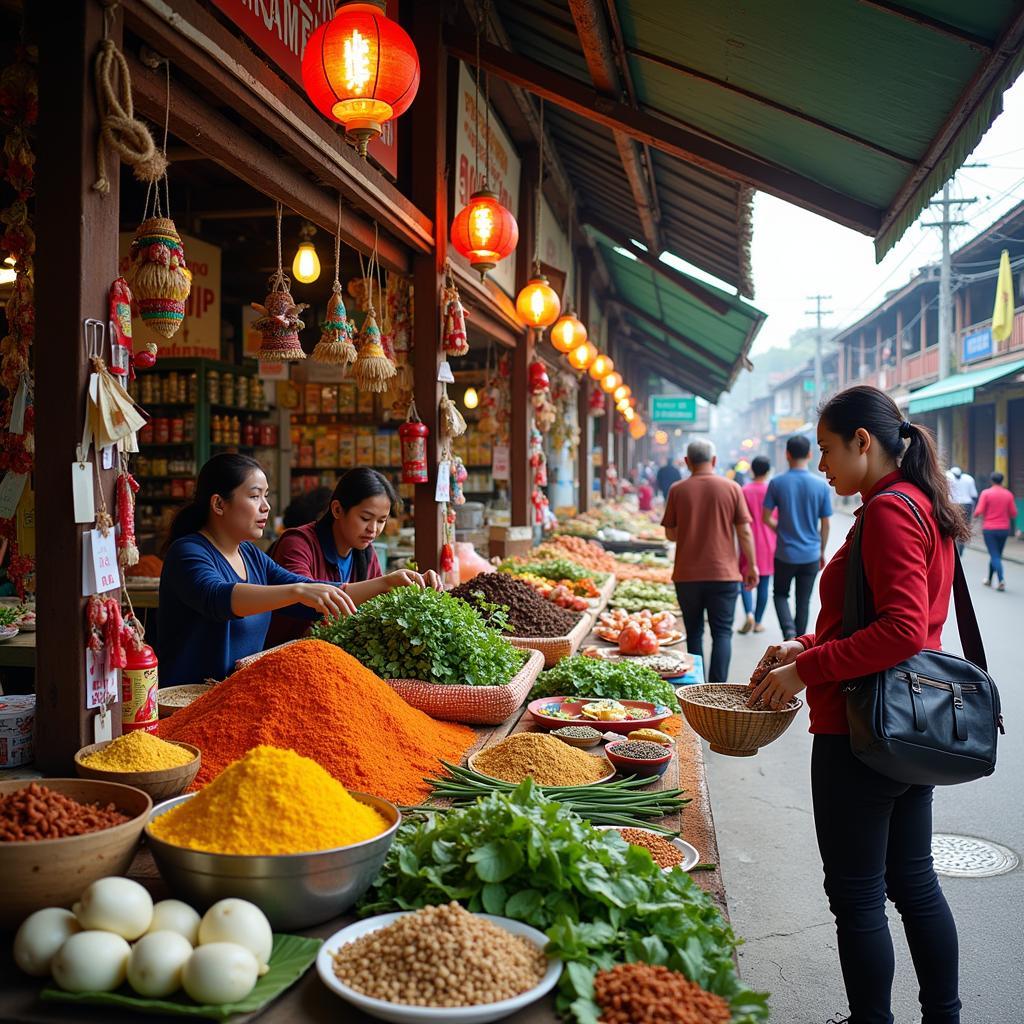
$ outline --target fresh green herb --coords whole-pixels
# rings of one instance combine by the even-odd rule
[[[680,708],[673,686],[650,669],[625,660],[612,662],[579,655],[561,659],[552,669],[541,674],[529,696],[530,700],[548,696],[585,697],[647,701],[679,712]]]
[[[676,611],[678,607],[677,597],[673,585],[654,583],[641,580],[625,580],[617,584],[609,603],[612,608],[621,608],[630,612],[649,610],[653,612],[664,611]]]
[[[414,587],[400,587],[378,596],[360,606],[356,614],[339,620],[325,620],[313,627],[312,636],[340,647],[382,677],[417,679],[439,684],[504,685],[519,671],[528,655],[510,644],[497,630],[504,628],[504,613],[499,609],[491,610],[489,626],[475,609],[463,601],[433,590]]]
[[[586,568],[568,559],[562,558],[550,558],[527,561],[516,559],[505,560],[499,567],[499,571],[515,574],[527,573],[553,581],[569,580],[575,582],[589,578],[599,585],[608,580],[608,574]]]
[[[11,626],[18,622],[25,613],[25,607],[21,605],[0,605],[0,629]]]
[[[767,995],[752,992],[739,981],[732,957],[738,940],[710,898],[679,868],[667,873],[655,865],[648,851],[627,845],[616,832],[600,832],[561,804],[541,794],[529,779],[510,792],[494,792],[466,808],[427,814],[425,820],[404,823],[372,888],[358,906],[362,915],[413,909],[457,900],[473,910],[511,917],[547,931],[550,954],[566,961],[558,1008],[580,1024],[597,1024],[601,1012],[593,997],[593,973],[631,959],[667,965],[730,1002],[734,1024],[760,1024],[768,1020]]]

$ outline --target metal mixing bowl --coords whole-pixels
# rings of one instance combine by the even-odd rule
[[[311,853],[260,856],[217,854],[171,845],[154,836],[147,823],[145,834],[160,872],[175,895],[203,910],[224,897],[238,897],[259,905],[275,929],[304,929],[331,919],[347,911],[369,887],[382,866],[402,818],[396,807],[387,801],[371,795],[353,792],[349,795],[379,812],[390,825],[382,834],[350,846]],[[150,820],[192,798],[195,794],[187,794],[162,803],[151,813]]]

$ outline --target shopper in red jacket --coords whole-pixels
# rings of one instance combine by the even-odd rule
[[[925,428],[907,422],[891,398],[874,387],[854,387],[835,396],[822,409],[817,430],[821,470],[840,496],[862,495],[862,563],[875,616],[868,626],[844,638],[842,627],[845,580],[852,533],[824,570],[820,585],[821,610],[815,633],[769,648],[783,663],[754,686],[751,698],[778,707],[806,688],[813,739],[811,771],[813,811],[826,891],[837,926],[839,954],[850,1008],[849,1024],[893,1024],[890,1003],[895,958],[886,917],[886,898],[892,899],[901,915],[918,977],[924,1024],[959,1024],[958,943],[955,924],[936,877],[931,860],[932,787],[901,784],[870,769],[850,752],[842,683],[890,667],[926,648],[938,649],[949,608],[954,564],[954,542],[969,532],[962,510],[951,502],[933,438]],[[919,511],[924,528],[902,498],[882,494],[893,489],[908,495]]]

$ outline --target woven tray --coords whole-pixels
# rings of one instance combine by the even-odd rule
[[[595,619],[607,606],[612,596],[618,581],[613,573],[599,588],[599,597],[590,600],[591,608],[591,612]]]
[[[559,637],[533,638],[508,636],[510,643],[519,648],[539,651],[543,654],[545,667],[552,667],[563,658],[575,654],[584,639],[589,633],[592,627],[593,619],[590,612],[583,612],[579,621],[568,634]]]

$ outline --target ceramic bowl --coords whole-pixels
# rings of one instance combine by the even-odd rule
[[[666,747],[664,756],[656,759],[645,759],[623,756],[617,752],[617,748],[621,748],[628,740],[624,741],[620,740],[606,745],[604,754],[615,767],[618,773],[624,776],[634,775],[640,777],[658,777],[663,775],[667,769],[672,759],[674,748]]]
[[[112,740],[84,747],[75,754],[75,771],[81,778],[101,780],[129,785],[144,791],[157,803],[179,795],[184,792],[196,777],[201,767],[201,753],[197,747],[180,741],[167,741],[192,753],[192,760],[181,766],[144,772],[130,772],[93,768],[83,763],[84,759],[108,746]]]

